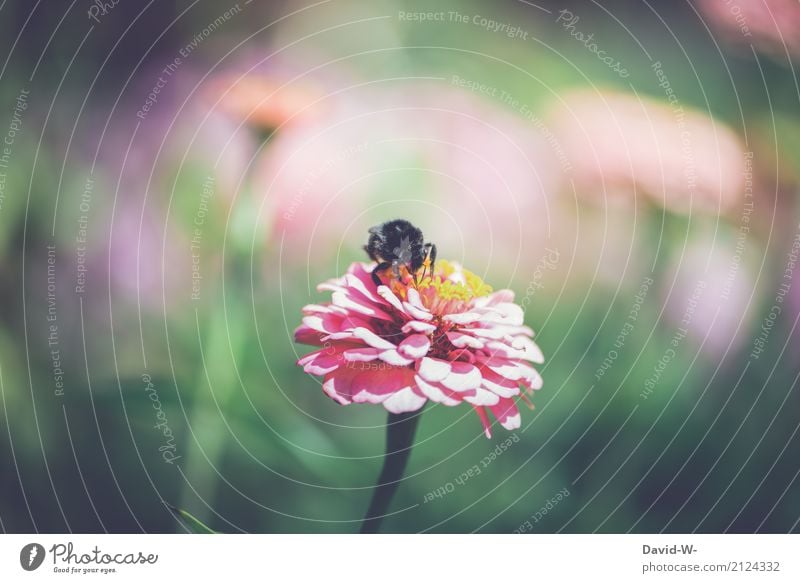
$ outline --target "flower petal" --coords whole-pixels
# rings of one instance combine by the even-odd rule
[[[528,387],[537,390],[542,386],[543,382],[539,373],[532,367],[521,362],[516,364],[520,372],[520,381]]]
[[[319,346],[323,345],[322,336],[324,335],[302,323],[294,332],[294,336],[295,342],[303,344]]]
[[[347,273],[355,277],[364,284],[364,287],[368,290],[375,290],[375,284],[372,278],[372,270],[376,265],[373,263],[368,263],[354,262],[348,269]]]
[[[322,387],[324,392],[331,398],[343,406],[352,403],[351,392],[352,381],[359,372],[352,369],[344,368],[340,368],[325,376]]]
[[[521,425],[521,417],[513,399],[501,399],[498,404],[489,407],[493,414],[504,428],[509,430],[518,429]]]
[[[345,282],[344,277],[340,277],[327,280],[317,285],[316,288],[319,291],[332,291],[343,290]]]
[[[525,358],[526,354],[523,350],[517,349],[501,341],[491,340],[486,343],[485,348],[489,355],[509,359],[520,360]]]
[[[520,393],[519,382],[508,379],[496,373],[489,369],[485,368],[481,371],[482,375],[482,386],[487,389],[493,392],[501,397],[508,398],[518,395]]]
[[[442,385],[452,390],[460,392],[479,388],[481,381],[481,375],[479,369],[475,366],[469,363],[456,361],[449,364],[451,369],[449,374],[441,380]]]
[[[297,364],[303,367],[304,371],[309,374],[321,376],[325,375],[335,370],[341,366],[343,362],[342,353],[338,350],[334,350],[332,354],[328,347],[311,353],[297,360]]]
[[[327,334],[335,333],[340,331],[341,317],[328,314],[316,314],[305,316],[302,320],[302,324],[313,330]]]
[[[427,401],[426,397],[418,394],[410,387],[401,390],[394,393],[382,403],[384,407],[390,412],[395,414],[415,411],[420,409]]]
[[[473,323],[481,320],[481,314],[477,312],[461,312],[463,313],[449,314],[443,316],[443,320],[455,324],[463,325]]]
[[[412,363],[413,359],[405,357],[394,348],[392,349],[380,352],[379,358],[390,365],[399,367],[406,366]]]
[[[447,337],[453,345],[459,348],[465,348],[467,347],[477,349],[481,349],[484,347],[484,343],[477,338],[471,335],[456,331],[447,332]]]
[[[482,307],[491,306],[502,303],[509,303],[514,301],[515,294],[512,290],[502,289],[503,290],[498,290],[486,296],[480,297],[475,299],[474,304],[477,307]]]
[[[425,380],[429,382],[438,382],[443,380],[451,372],[451,366],[448,362],[428,357],[423,357],[419,362],[417,369],[417,373]]]
[[[378,349],[371,347],[360,347],[358,348],[352,348],[344,351],[343,354],[345,360],[349,362],[368,362],[377,359],[380,351]]]
[[[406,313],[412,317],[419,320],[430,320],[434,317],[431,313],[424,309],[419,308],[415,306],[408,302],[402,302]]]
[[[476,327],[465,328],[460,331],[480,337],[495,339],[505,339],[511,342],[519,336],[526,336],[533,337],[533,330],[526,326],[507,326],[499,324],[489,324]]]
[[[418,332],[427,334],[433,332],[437,330],[437,326],[429,323],[417,320],[411,320],[404,325],[401,329],[403,333]]]
[[[516,362],[508,359],[497,357],[480,357],[481,365],[480,365],[482,369],[488,369],[497,374],[509,380],[516,381],[521,379],[524,371],[519,368]]]
[[[512,345],[516,348],[522,350],[524,354],[523,358],[538,364],[544,363],[544,357],[542,352],[538,345],[529,338],[522,336],[518,336],[513,340]]]
[[[303,307],[301,311],[304,315],[323,314],[334,314],[342,316],[347,316],[348,312],[340,307],[329,304],[310,304]]]
[[[486,308],[481,321],[486,322],[490,322],[498,324],[516,326],[522,325],[524,320],[524,313],[522,309],[519,305],[512,303],[502,303]]]
[[[332,300],[334,305],[362,314],[375,318],[391,321],[392,319],[387,313],[373,305],[369,302],[340,291],[332,293]]]
[[[407,289],[407,294],[408,302],[413,306],[417,308],[422,310],[426,310],[424,305],[419,294],[418,290],[412,287]]]
[[[484,407],[478,406],[474,408],[478,415],[484,429],[484,432],[487,438],[491,438],[491,424],[489,420],[488,416]]]
[[[405,311],[401,301],[388,286],[384,285],[380,285],[377,289],[377,293],[388,303],[397,310],[401,312],[405,313]]]
[[[461,361],[465,360],[471,364],[475,363],[476,359],[475,354],[470,350],[466,348],[461,348],[463,349],[458,349],[448,352],[448,360],[453,361]]]
[[[363,327],[359,327],[352,330],[353,336],[362,340],[370,346],[382,350],[389,350],[397,348],[394,344],[376,334],[367,328]]]
[[[352,401],[357,403],[366,402],[375,404],[383,402],[393,394],[406,388],[411,388],[414,384],[414,374],[412,370],[404,367],[387,367],[367,371],[359,372],[353,379],[351,387]]]
[[[463,332],[468,333],[477,337],[496,340],[505,340],[512,341],[513,339],[502,326],[492,326],[488,327],[481,327],[467,328],[463,329]]]
[[[353,290],[357,292],[365,299],[371,302],[381,303],[381,297],[378,296],[374,287],[370,290],[363,281],[353,274],[348,274],[344,277],[346,282],[348,291]]]
[[[477,406],[490,406],[498,404],[500,401],[500,397],[496,394],[490,391],[480,388],[476,388],[473,395],[465,395],[463,398],[464,401]]]
[[[430,348],[431,344],[429,339],[427,336],[420,334],[415,334],[408,337],[400,343],[398,350],[401,354],[409,358],[418,359],[425,356]]]
[[[443,387],[438,383],[429,383],[417,374],[415,378],[418,390],[429,399],[434,402],[443,404],[447,406],[455,406],[461,403],[460,395]],[[455,398],[456,395],[460,398]]]

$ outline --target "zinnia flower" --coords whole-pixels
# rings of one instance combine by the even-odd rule
[[[419,280],[404,269],[384,285],[376,286],[370,275],[372,264],[353,263],[344,276],[319,285],[318,290],[332,292],[332,302],[305,306],[303,324],[295,331],[295,341],[322,347],[297,361],[307,373],[324,377],[322,390],[339,404],[363,403],[382,404],[390,413],[397,414],[419,410],[428,400],[452,407],[466,401],[477,411],[487,437],[491,437],[487,408],[504,428],[511,430],[520,427],[521,418],[515,401],[517,397],[531,405],[528,395],[542,386],[542,379],[531,363],[543,363],[543,354],[532,339],[533,331],[523,323],[523,312],[510,290],[493,291],[479,277],[454,263],[437,261],[434,273]]]

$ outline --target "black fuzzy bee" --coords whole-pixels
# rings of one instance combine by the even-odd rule
[[[394,277],[400,277],[399,267],[405,266],[411,274],[415,275],[420,268],[424,266],[432,273],[436,257],[436,246],[431,243],[425,243],[422,231],[406,220],[399,219],[386,222],[369,229],[369,236],[368,243],[364,247],[369,257],[378,263],[371,274],[376,285],[383,285],[378,274],[391,266]]]

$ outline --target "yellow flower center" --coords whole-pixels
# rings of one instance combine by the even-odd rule
[[[438,260],[436,264],[436,272],[432,276],[427,276],[420,281],[417,287],[420,292],[431,289],[434,291],[436,297],[441,300],[458,300],[466,302],[474,298],[489,295],[493,289],[478,276],[472,272],[463,268],[459,268],[444,260]]]

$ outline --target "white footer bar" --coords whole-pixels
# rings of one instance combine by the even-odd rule
[[[288,581],[409,583],[491,581],[560,581],[587,577],[591,581],[756,581],[761,582],[800,581],[800,538],[796,535],[323,535],[37,535],[0,535],[0,581],[164,581],[173,578],[197,577],[204,581]]]

